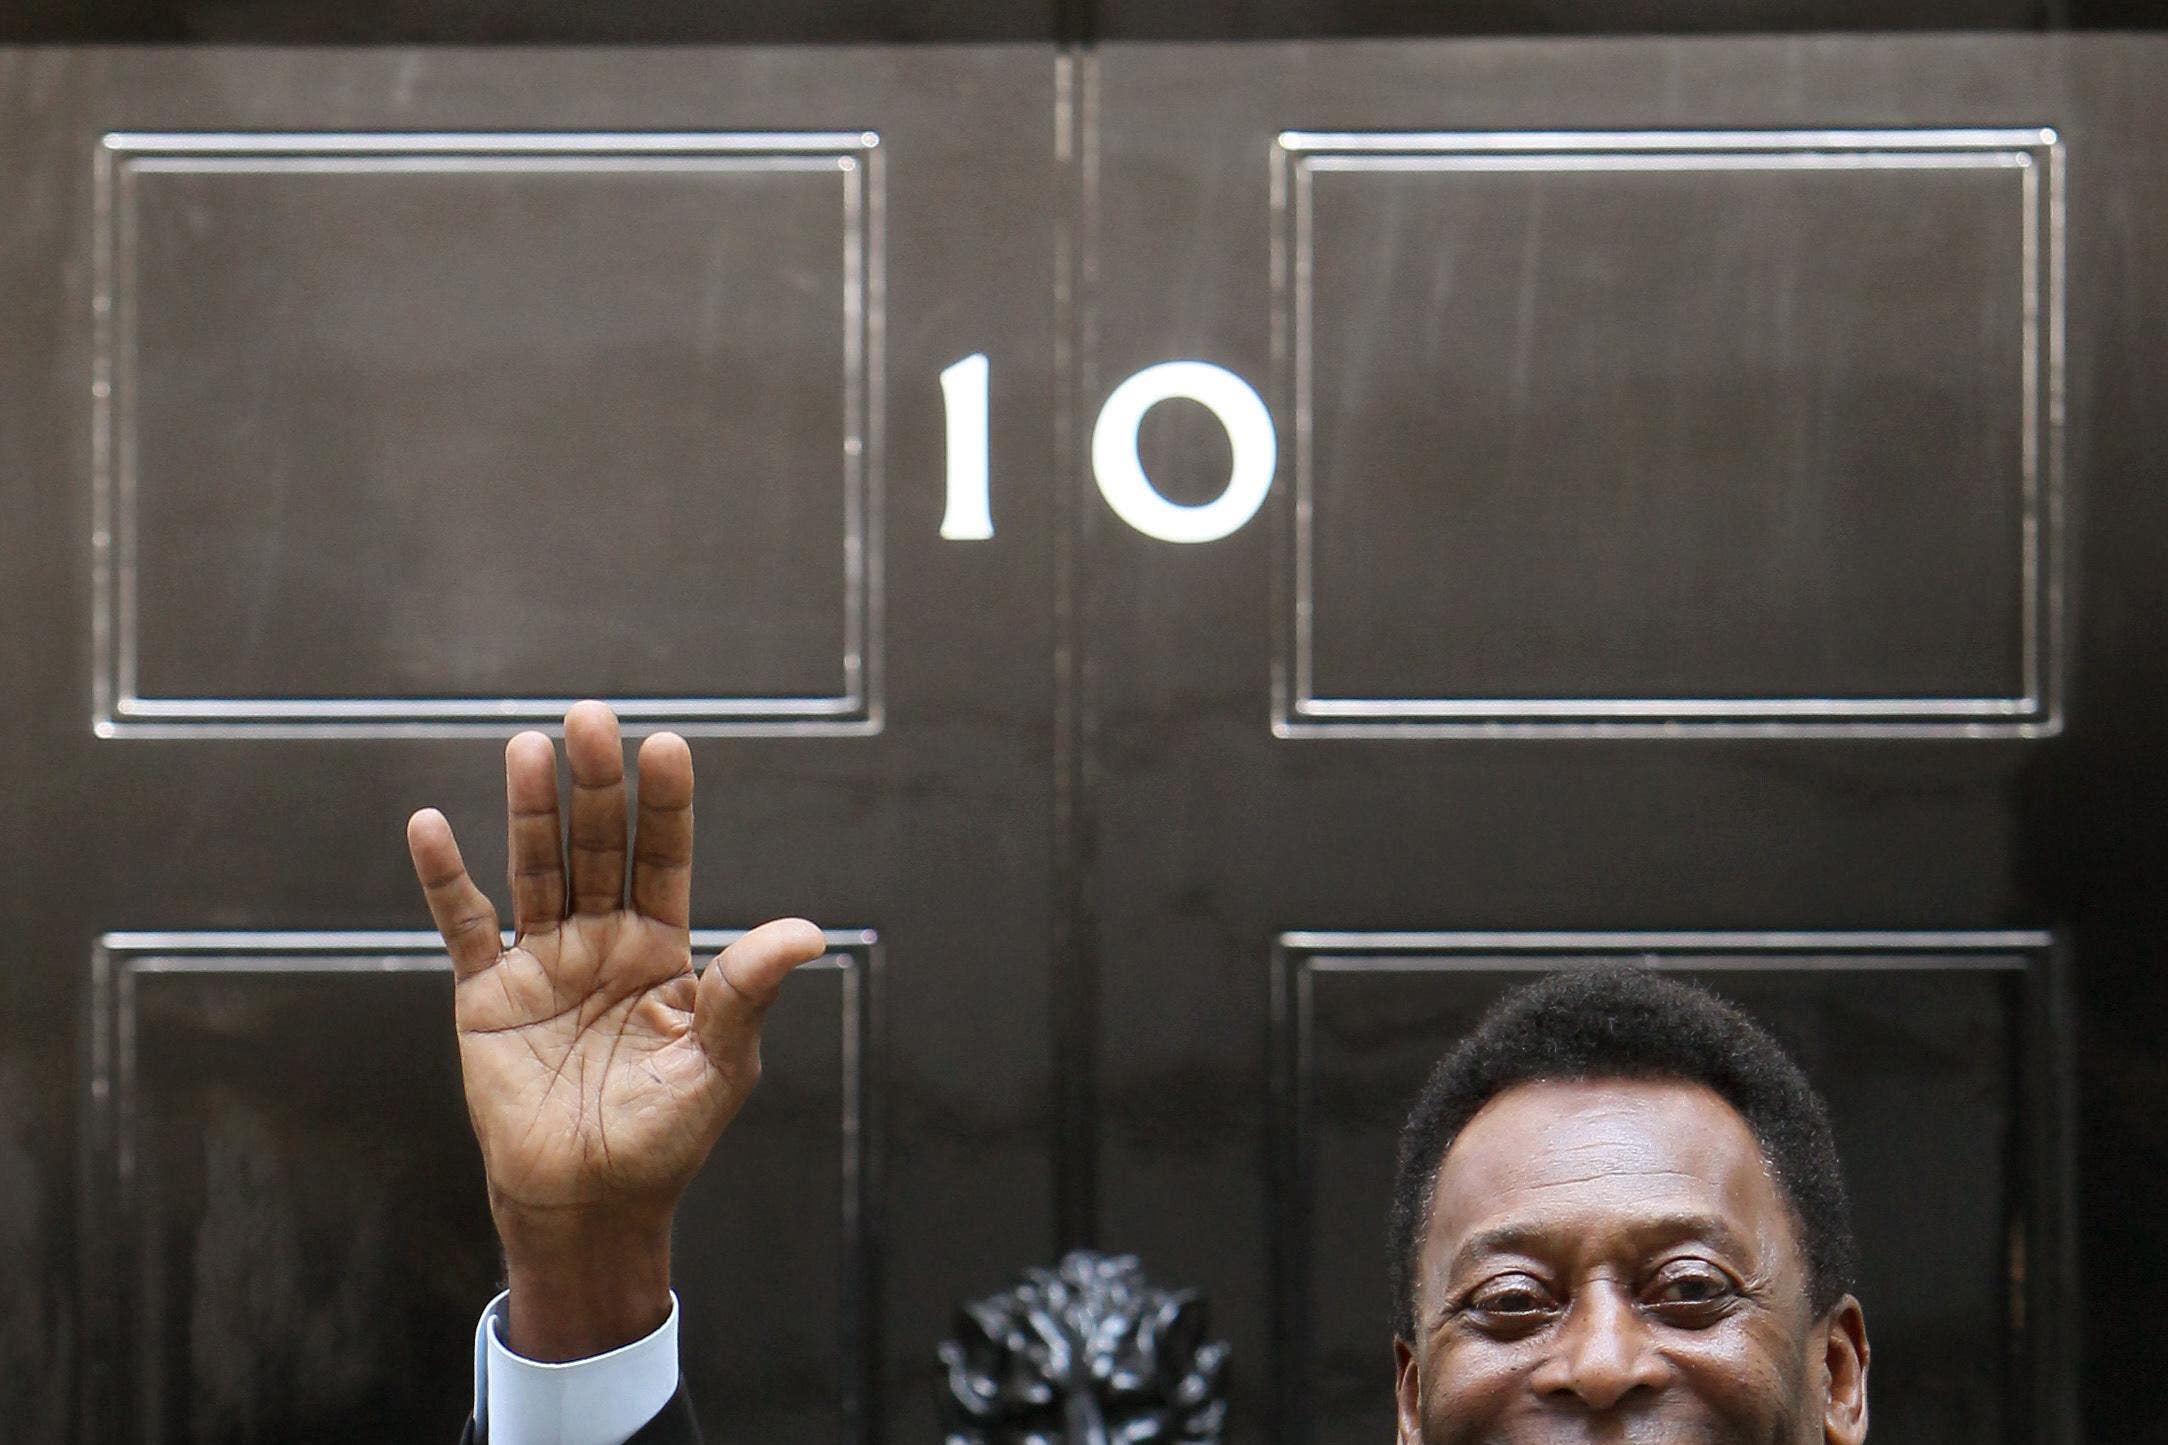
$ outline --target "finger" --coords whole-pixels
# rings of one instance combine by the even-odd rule
[[[456,977],[464,979],[492,965],[503,952],[498,917],[492,904],[470,878],[448,821],[436,809],[425,809],[414,814],[407,827],[409,850],[433,919],[451,957]]]
[[[622,746],[616,717],[606,705],[592,700],[575,704],[565,716],[566,750],[572,778],[569,844],[572,912],[585,914],[614,912],[623,906],[626,841],[626,798]]]
[[[557,794],[555,749],[547,736],[530,730],[512,738],[506,748],[506,790],[508,825],[508,871],[516,932],[522,937],[555,929],[565,914],[565,880]]]
[[[683,739],[672,733],[658,733],[644,740],[638,755],[638,821],[633,843],[631,898],[633,910],[673,927],[688,927],[693,836],[693,767],[689,748]]]
[[[761,1019],[778,994],[785,977],[795,968],[822,956],[827,951],[822,933],[803,918],[769,922],[749,932],[719,954],[702,975],[696,996],[695,1023],[704,1050],[720,1064],[741,1066],[756,1055]]]

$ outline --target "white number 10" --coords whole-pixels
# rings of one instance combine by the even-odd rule
[[[1131,527],[1157,540],[1188,544],[1215,541],[1238,531],[1258,512],[1269,493],[1277,462],[1277,436],[1267,407],[1249,383],[1222,367],[1199,361],[1174,361],[1151,366],[1126,379],[1106,398],[1092,435],[1092,459],[1095,478],[1107,505]],[[990,505],[988,404],[990,364],[983,352],[965,358],[940,373],[946,413],[947,496],[940,536],[950,540],[984,540],[994,536]],[[1229,480],[1221,495],[1208,503],[1190,506],[1171,502],[1153,487],[1139,460],[1136,441],[1144,415],[1160,402],[1177,399],[1191,400],[1210,410],[1228,435],[1232,457]]]

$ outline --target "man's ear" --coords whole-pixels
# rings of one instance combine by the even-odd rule
[[[1867,1379],[1870,1351],[1861,1306],[1854,1296],[1845,1295],[1823,1319],[1820,1330],[1823,1349],[1824,1429],[1826,1445],[1863,1445],[1868,1431]]]
[[[1405,1342],[1396,1337],[1394,1344],[1397,1434],[1396,1445],[1422,1445],[1419,1372],[1414,1354]]]

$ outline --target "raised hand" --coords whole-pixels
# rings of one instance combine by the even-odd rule
[[[581,702],[566,713],[564,737],[573,781],[568,849],[561,838],[554,747],[543,733],[521,733],[506,746],[509,868],[516,938],[504,947],[497,911],[468,875],[448,821],[434,808],[415,813],[407,828],[413,862],[454,965],[457,1028],[468,1109],[480,1144],[511,1290],[506,1344],[529,1359],[570,1359],[598,1353],[649,1333],[668,1315],[669,1229],[676,1202],[759,1077],[759,1023],[790,970],[824,952],[821,932],[799,918],[764,924],[730,946],[699,976],[692,969],[689,930],[693,771],[686,742],[665,732],[642,744],[627,906],[626,782],[617,719],[603,703]]]

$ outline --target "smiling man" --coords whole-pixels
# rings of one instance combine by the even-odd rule
[[[1707,991],[1639,969],[1607,967],[1558,973],[1509,995],[1439,1064],[1404,1128],[1390,1231],[1399,1445],[1859,1445],[1866,1437],[1868,1340],[1853,1286],[1854,1250],[1833,1136],[1823,1104],[1795,1065],[1760,1027]]]

